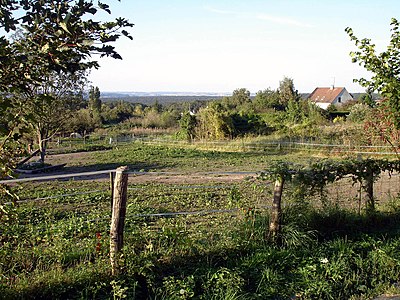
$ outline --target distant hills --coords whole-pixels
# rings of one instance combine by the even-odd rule
[[[121,100],[133,103],[141,103],[147,105],[153,104],[157,101],[161,104],[177,103],[184,102],[207,101],[213,100],[220,99],[225,96],[231,96],[233,93],[223,92],[219,93],[211,92],[167,92],[160,91],[156,92],[101,92],[101,97],[102,101],[109,102]],[[307,99],[310,93],[299,93],[303,99]],[[363,93],[352,93],[354,99],[358,99]],[[374,99],[379,97],[379,94],[374,94]],[[251,94],[252,98],[256,94]]]
[[[233,93],[227,93],[229,92],[224,93],[206,92],[169,92],[157,91],[155,92],[101,92],[101,97],[105,99],[107,98],[128,97],[149,97],[170,96],[172,97],[177,96],[182,97],[186,96],[195,97],[218,97],[229,96]]]
[[[205,92],[201,93],[191,92],[101,92],[101,101],[109,102],[121,100],[133,103],[139,103],[143,104],[148,105],[154,104],[156,101],[161,104],[177,103],[184,102],[206,101],[219,99],[225,96],[230,96],[232,93],[215,93]]]

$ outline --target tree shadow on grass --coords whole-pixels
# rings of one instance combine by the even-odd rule
[[[339,237],[350,237],[355,239],[359,239],[367,235],[379,236],[384,235],[388,236],[392,235],[396,236],[400,235],[400,210],[389,212],[381,212],[377,211],[369,214],[359,214],[354,212],[350,212],[344,209],[337,208],[339,209],[329,209],[319,213],[313,213],[313,214],[308,225],[311,230],[316,230],[322,240],[327,240]]]
[[[61,275],[57,279],[53,278],[49,278],[49,280],[43,280],[43,282],[36,282],[22,289],[17,290],[13,288],[0,287],[1,299],[9,300],[20,299],[112,299],[111,287],[110,282],[113,280],[110,274],[88,273],[89,274],[80,275],[75,278],[72,276],[66,278]]]
[[[348,249],[357,249],[361,247],[364,252],[364,256],[368,259],[368,253],[376,251],[383,242],[397,246],[400,238],[400,210],[392,212],[378,212],[361,216],[356,213],[345,212],[340,209],[329,213],[315,214],[309,219],[310,223],[308,228],[298,228],[303,232],[317,231],[318,239],[307,245],[301,243],[296,246],[284,245],[275,245],[267,241],[260,239],[243,246],[225,248],[196,255],[177,255],[166,261],[158,261],[154,267],[153,277],[155,284],[161,287],[163,283],[163,279],[168,276],[173,276],[177,279],[182,279],[192,275],[201,281],[208,278],[220,270],[226,269],[233,274],[240,274],[245,280],[244,293],[256,295],[257,290],[257,283],[262,281],[262,272],[265,266],[275,262],[280,268],[289,270],[297,265],[289,261],[302,261],[311,255],[318,247],[323,252],[329,252],[341,251],[340,243],[329,243],[335,240],[343,241],[343,245],[348,244]],[[291,274],[286,274],[295,286],[297,278]],[[285,238],[290,240],[292,232]],[[142,292],[148,291],[146,286]],[[384,268],[379,271],[384,272]]]

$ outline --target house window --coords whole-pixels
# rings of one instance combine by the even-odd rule
[[[341,97],[338,97],[338,103],[341,103]]]

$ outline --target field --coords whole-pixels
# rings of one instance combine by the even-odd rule
[[[0,298],[9,299],[272,299],[370,299],[380,294],[399,292],[400,258],[400,199],[395,195],[388,195],[378,203],[378,211],[371,216],[357,210],[356,200],[348,191],[356,188],[349,184],[342,194],[335,192],[332,198],[296,199],[290,185],[285,188],[282,236],[279,246],[266,239],[274,183],[258,179],[258,173],[267,169],[273,161],[282,160],[303,163],[320,158],[321,153],[279,151],[275,150],[260,152],[218,151],[134,143],[120,146],[112,150],[54,155],[49,157],[50,163],[67,162],[66,173],[113,169],[122,165],[128,165],[131,172],[141,172],[129,174],[128,203],[125,226],[123,256],[123,272],[114,278],[110,273],[109,250],[110,202],[109,175],[48,181],[30,182],[13,187],[19,196],[20,201],[17,206],[7,205],[7,218],[1,226],[0,249]]]

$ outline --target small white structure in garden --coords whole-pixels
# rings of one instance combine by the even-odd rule
[[[81,134],[77,133],[71,133],[70,136],[70,138],[83,138]]]

